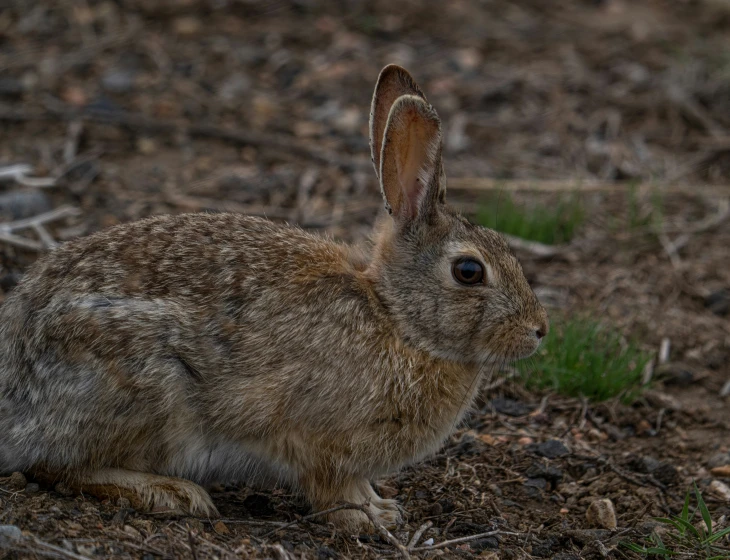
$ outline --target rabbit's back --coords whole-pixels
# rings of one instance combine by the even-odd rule
[[[357,318],[367,307],[367,298],[352,280],[350,249],[299,229],[226,213],[158,217],[115,228],[63,246],[38,263],[0,309],[0,471],[47,463],[51,469],[117,464],[140,470],[155,470],[157,466],[176,462],[181,469],[196,470],[197,465],[180,466],[187,458],[169,456],[191,446],[191,434],[220,425],[219,434],[232,425],[228,413],[238,416],[236,430],[249,430],[253,441],[271,428],[270,420],[297,389],[282,371],[296,369],[305,354],[319,354],[316,328],[339,321],[344,332],[363,325]],[[224,438],[216,442],[201,436],[200,446],[223,455],[235,455]],[[223,404],[232,391],[248,401],[239,413]]]

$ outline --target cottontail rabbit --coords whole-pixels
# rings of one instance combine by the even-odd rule
[[[379,498],[369,481],[436,451],[473,401],[484,366],[533,354],[548,329],[547,317],[504,239],[493,231],[473,225],[446,204],[440,120],[406,70],[391,64],[380,73],[370,110],[372,155],[387,209],[376,226],[371,247],[362,251],[286,225],[235,214],[195,214],[151,217],[66,243],[38,261],[0,309],[0,471],[20,470],[62,481],[75,490],[106,497],[127,496],[137,508],[167,508],[191,514],[216,514],[215,506],[201,485],[208,481],[241,479],[264,466],[302,492],[319,511],[341,501],[366,503],[378,519],[391,526],[399,516],[395,501]],[[329,519],[349,531],[363,530],[369,522],[360,510],[339,510]]]

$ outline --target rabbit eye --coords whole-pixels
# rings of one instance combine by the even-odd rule
[[[452,273],[455,279],[460,283],[466,285],[473,285],[481,283],[484,277],[484,269],[481,263],[471,259],[463,258],[458,260],[453,264]]]

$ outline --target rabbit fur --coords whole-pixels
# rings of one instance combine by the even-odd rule
[[[440,120],[407,71],[391,64],[380,73],[371,110],[371,151],[387,209],[377,222],[370,245],[359,249],[293,227],[242,215],[204,213],[153,217],[113,228],[64,244],[36,262],[0,309],[0,472],[23,471],[103,498],[129,497],[134,507],[206,515],[217,513],[209,495],[200,485],[215,480],[243,480],[262,469],[272,478],[298,488],[318,511],[343,501],[368,503],[374,516],[388,526],[398,522],[396,502],[379,498],[370,481],[435,452],[473,402],[483,370],[533,353],[548,328],[547,317],[504,239],[493,231],[471,224],[445,203]],[[485,279],[477,285],[462,285],[454,279],[454,262],[466,256],[482,265]],[[369,519],[359,510],[339,510],[328,518],[346,530],[365,530]]]

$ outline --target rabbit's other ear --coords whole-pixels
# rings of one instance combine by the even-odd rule
[[[398,222],[409,222],[429,215],[443,199],[442,168],[441,154],[442,150],[441,124],[435,110],[422,98],[406,94],[395,101],[390,111],[385,131],[381,155],[381,169],[380,178],[381,188],[389,211]]]
[[[370,143],[372,160],[375,167],[376,174],[380,177],[381,158],[381,152],[384,134],[391,107],[398,98],[404,95],[414,95],[426,100],[425,96],[408,72],[400,66],[392,64],[387,66],[381,71],[376,84],[371,104],[370,119]]]

